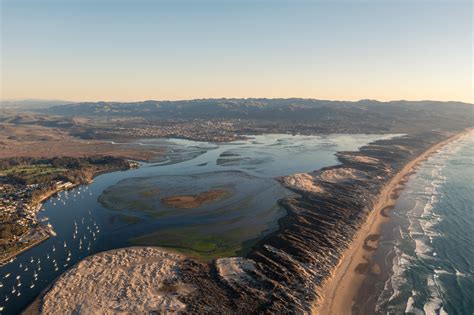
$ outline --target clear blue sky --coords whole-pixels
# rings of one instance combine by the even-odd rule
[[[473,101],[472,77],[473,73],[473,1],[383,1],[332,1],[264,0],[260,1],[230,0],[203,1],[193,0],[150,1],[134,0],[1,0],[1,86],[2,98],[37,98],[79,100],[115,100],[180,99],[218,97],[299,97],[354,100],[368,98],[384,100],[401,99],[425,99]]]

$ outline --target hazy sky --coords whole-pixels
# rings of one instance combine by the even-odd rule
[[[128,100],[233,97],[296,97],[326,99],[356,100],[366,98],[385,100],[404,99],[417,100],[421,99],[473,101],[473,1],[417,1],[413,0],[331,1],[264,0],[258,1],[232,0],[176,0],[164,1],[118,0],[1,0],[1,98],[37,98],[78,100]]]

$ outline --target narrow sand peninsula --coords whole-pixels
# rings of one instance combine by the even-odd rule
[[[357,233],[349,249],[346,250],[339,264],[333,272],[331,278],[325,283],[322,293],[322,298],[317,305],[314,306],[313,313],[324,315],[333,314],[337,315],[346,314],[351,314],[353,302],[362,283],[365,278],[365,274],[368,268],[373,268],[372,272],[377,272],[377,266],[371,266],[370,259],[374,250],[378,244],[379,234],[381,225],[390,219],[386,212],[394,207],[398,198],[400,192],[403,188],[409,176],[413,173],[416,166],[445,145],[458,139],[468,133],[472,132],[472,129],[458,134],[457,134],[431,147],[426,151],[415,159],[408,163],[401,171],[397,173],[381,192],[373,210],[362,227]]]

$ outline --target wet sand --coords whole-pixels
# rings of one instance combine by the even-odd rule
[[[231,196],[233,193],[227,190],[217,189],[204,192],[194,195],[179,195],[162,198],[161,201],[165,205],[183,209],[189,209],[196,208],[209,203],[213,202],[218,201]]]
[[[322,298],[313,309],[313,314],[351,314],[353,310],[354,300],[359,294],[358,290],[368,275],[380,273],[380,267],[372,259],[373,252],[377,249],[382,225],[390,219],[388,212],[393,209],[400,193],[407,181],[409,176],[414,173],[414,168],[443,146],[472,131],[469,130],[453,136],[433,146],[408,164],[399,172],[395,175],[392,179],[384,188],[375,204],[373,209],[366,222],[357,233],[349,249],[347,249],[338,265],[332,274],[332,276],[325,284],[321,293]]]

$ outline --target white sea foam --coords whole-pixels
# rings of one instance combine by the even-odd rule
[[[427,287],[430,292],[431,295],[427,302],[424,304],[423,309],[426,315],[427,314],[438,314],[438,313],[442,306],[443,301],[442,300],[440,295],[440,291],[435,279],[435,277],[429,276],[427,279]]]
[[[414,306],[415,301],[416,291],[412,290],[412,295],[408,298],[405,310],[405,313],[413,314],[418,315],[424,315],[424,312]]]

